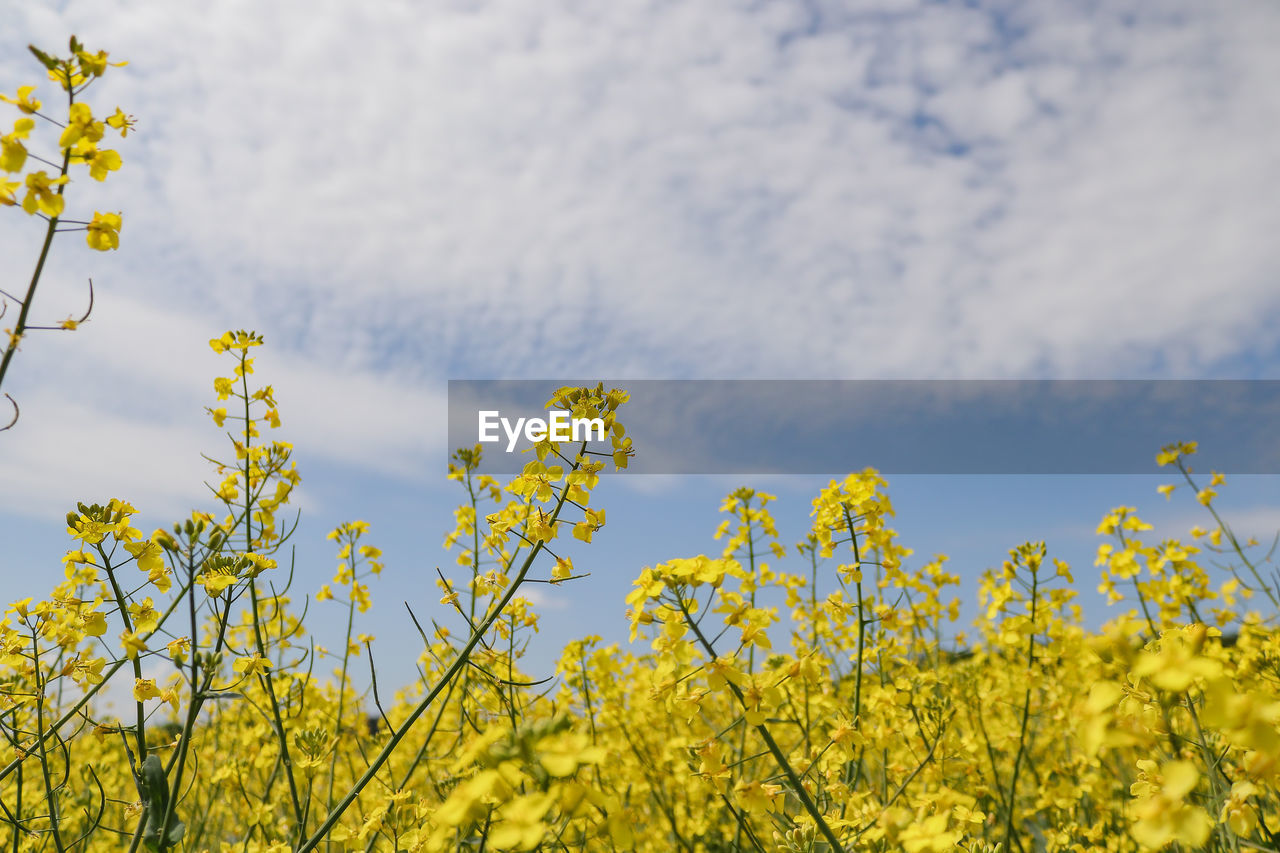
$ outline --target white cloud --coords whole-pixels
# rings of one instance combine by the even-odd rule
[[[538,584],[531,584],[521,588],[520,595],[528,600],[536,608],[540,611],[563,611],[569,609],[570,603],[569,598],[546,591],[550,585]]]
[[[0,507],[11,512],[39,515],[64,512],[80,499],[100,501],[119,496],[150,512],[174,515],[207,503],[208,491],[201,483],[219,479],[201,453],[227,459],[231,446],[206,415],[204,407],[218,405],[212,378],[232,373],[232,360],[213,353],[207,342],[226,326],[215,319],[176,312],[118,294],[99,298],[92,320],[74,334],[32,333],[14,361],[14,383],[5,383],[22,405],[19,425],[3,436],[0,455]],[[270,346],[253,351],[256,364],[250,388],[272,384],[286,425],[278,437],[293,444],[298,457],[342,462],[377,473],[416,478],[440,470],[445,452],[445,401],[441,392],[418,381],[335,365],[327,367]],[[308,504],[304,485],[301,505]],[[264,441],[275,437],[266,429]]]
[[[1260,547],[1252,549],[1248,554],[1251,560],[1260,561],[1269,549],[1280,530],[1280,506],[1262,504],[1236,509],[1217,507],[1221,516],[1242,545],[1251,538],[1260,543]],[[1188,531],[1196,527],[1210,531],[1216,526],[1211,515],[1203,510],[1197,513],[1193,511],[1181,512],[1169,521],[1168,527],[1174,531]],[[1228,552],[1225,562],[1238,563]]]
[[[79,305],[85,276],[99,281],[99,316],[83,346],[32,340],[17,362],[26,428],[59,420],[57,430],[6,444],[0,468],[26,485],[38,470],[153,484],[208,431],[168,410],[198,411],[216,364],[198,350],[222,326],[256,326],[272,341],[270,374],[297,442],[342,461],[411,473],[438,462],[430,437],[446,376],[546,377],[587,373],[629,377],[1090,376],[1207,375],[1265,350],[1279,307],[1273,281],[1280,155],[1276,153],[1279,11],[1262,1],[1226,5],[1113,3],[1101,10],[1064,2],[988,9],[932,3],[707,5],[646,3],[456,3],[226,2],[202,6],[74,0],[57,9],[12,2],[0,76],[7,91],[34,75],[20,43],[62,44],[70,31],[132,63],[95,94],[140,116],[140,131],[120,145],[127,166],[103,187],[72,186],[71,204],[125,210],[124,249],[108,258],[60,242],[41,303],[60,318]],[[86,443],[89,423],[136,459],[71,463],[64,445]],[[72,403],[44,379],[71,381],[75,352],[94,359]],[[0,232],[4,258],[34,255],[30,229]]]

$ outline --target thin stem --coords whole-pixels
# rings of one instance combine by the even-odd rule
[[[1031,685],[1030,681],[1034,664],[1036,617],[1038,602],[1038,590],[1039,572],[1033,568],[1032,575],[1030,627],[1027,652],[1027,674],[1028,682],[1024,696],[1018,749],[1015,756],[1007,798],[1006,845],[1012,848],[1016,802],[1016,791],[1021,761],[1025,750],[1031,697]]]
[[[765,725],[759,724],[754,726],[760,734],[773,758],[792,786],[795,794],[835,853],[843,853],[844,849],[794,770]],[[706,653],[714,660],[716,656],[714,649],[693,619],[682,599],[678,598],[681,610],[688,624]],[[746,704],[745,698],[740,688],[730,680],[725,682],[740,704],[745,708]]]
[[[20,311],[10,339],[0,360],[0,386],[2,386],[10,363],[16,351],[21,338],[26,329],[27,319],[52,243],[58,222],[58,217],[54,216],[49,219],[42,247],[24,299],[20,301]],[[65,148],[59,177],[65,177],[68,171],[71,157],[71,148]],[[58,184],[57,193],[58,197],[63,197],[66,184]],[[64,67],[63,71],[68,81],[68,90],[70,90],[70,70]],[[69,93],[69,103],[74,103],[74,93]]]
[[[294,853],[310,853],[329,833],[346,810],[373,779],[415,723],[435,699],[468,663],[471,653],[501,615],[526,577],[543,544],[541,540],[533,546],[504,595],[472,633],[470,637],[446,672],[419,702],[365,771],[316,831]],[[567,498],[568,489],[564,488],[550,517],[549,525],[555,524]]]

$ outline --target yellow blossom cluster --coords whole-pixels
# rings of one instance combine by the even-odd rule
[[[560,549],[587,547],[607,518],[594,496],[605,462],[624,468],[634,451],[617,416],[626,394],[600,386],[558,390],[547,405],[609,419],[602,447],[546,442],[507,484],[481,472],[480,447],[455,452],[448,476],[466,492],[444,544],[455,565],[435,572],[442,598],[408,605],[421,637],[417,682],[392,691],[377,682],[374,637],[358,629],[384,562],[363,520],[334,528],[337,570],[314,594],[314,607],[341,607],[347,628],[342,649],[328,650],[308,639],[309,596],[290,592],[299,572],[280,577],[279,553],[293,531],[279,520],[299,480],[289,444],[260,440],[280,420],[274,389],[249,387],[259,335],[240,330],[209,341],[233,368],[215,382],[211,417],[231,446],[209,491],[220,507],[144,536],[127,501],[78,505],[68,516],[64,579],[45,600],[14,601],[0,620],[0,728],[10,748],[0,772],[0,821],[18,849],[198,851],[533,851],[1019,851],[1276,850],[1280,826],[1280,645],[1270,611],[1245,610],[1245,601],[1277,600],[1265,553],[1238,539],[1208,501],[1215,528],[1151,544],[1138,537],[1152,529],[1131,506],[1109,510],[1098,527],[1101,591],[1117,611],[1101,628],[1087,629],[1070,567],[1039,542],[1022,543],[978,579],[979,620],[971,637],[957,630],[959,578],[942,554],[920,562],[885,522],[895,516],[885,480],[870,469],[830,483],[813,500],[810,532],[793,549],[780,542],[770,494],[742,487],[724,498],[717,551],[642,567],[629,597],[630,646],[587,637],[565,646],[551,683],[520,667],[540,623],[529,585],[586,579],[589,558]],[[1184,443],[1160,454],[1202,496]],[[99,703],[111,684],[125,689],[122,713]],[[367,687],[352,664],[368,656]]]
[[[30,315],[55,235],[66,232],[83,232],[89,248],[104,252],[119,249],[122,213],[95,211],[90,219],[75,219],[68,215],[66,190],[82,167],[91,180],[101,182],[124,165],[118,151],[103,145],[109,129],[124,139],[136,123],[117,106],[112,114],[102,119],[84,99],[84,93],[112,67],[124,66],[123,62],[108,62],[106,51],[91,52],[73,35],[66,56],[54,56],[31,45],[29,49],[52,83],[62,90],[61,106],[41,101],[36,84],[20,85],[13,96],[0,92],[0,101],[12,107],[17,115],[7,133],[8,118],[0,117],[0,213],[10,208],[45,221],[44,238],[32,275],[23,291],[0,290],[0,317],[13,316],[0,341],[0,386],[25,336],[34,331],[73,331],[89,319],[93,305],[92,280],[89,285],[88,309],[77,319],[74,315],[47,326]],[[0,431],[13,427],[20,413],[16,403],[10,398],[14,416]]]

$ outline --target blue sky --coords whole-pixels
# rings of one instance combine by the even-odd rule
[[[67,238],[56,245],[36,311],[54,321],[80,309],[87,276],[98,286],[94,319],[77,334],[29,338],[5,386],[23,405],[21,426],[0,439],[0,582],[17,597],[49,586],[65,547],[57,521],[76,500],[127,497],[157,525],[199,503],[218,434],[201,412],[223,367],[205,342],[227,328],[255,328],[268,338],[259,370],[275,387],[303,475],[300,585],[316,589],[333,569],[323,534],[338,520],[363,516],[391,559],[372,623],[388,641],[412,643],[398,600],[436,601],[427,588],[455,497],[443,480],[446,381],[451,378],[538,378],[589,375],[651,379],[758,378],[1280,378],[1278,153],[1280,12],[1273,3],[918,3],[384,2],[365,7],[336,0],[187,4],[1,1],[0,89],[36,81],[27,42],[58,48],[71,32],[129,62],[94,95],[139,117],[139,130],[120,146],[126,167],[103,186],[73,186],[72,206],[125,212],[121,251],[104,257]],[[1099,481],[961,478],[929,482],[893,482],[904,540],[922,554],[951,551],[968,579],[1024,539],[1060,537],[1067,557],[1092,555],[1092,528],[1111,505],[1135,503],[1183,530],[1195,509],[1156,496],[1158,478]],[[618,480],[599,496],[610,512],[585,582],[546,593],[543,661],[562,638],[622,624],[621,591],[646,561],[709,550],[719,498],[735,480]],[[1249,479],[1236,486],[1238,510],[1261,538],[1275,529],[1280,501],[1274,480]],[[0,230],[0,256],[20,279],[38,248],[37,224],[9,214]],[[812,488],[780,482],[778,514],[788,542],[803,533]]]

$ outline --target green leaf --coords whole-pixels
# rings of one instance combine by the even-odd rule
[[[176,815],[170,815],[168,825],[164,826],[165,816],[169,802],[169,789],[163,764],[159,757],[153,754],[147,757],[143,764],[141,774],[141,783],[148,810],[147,822],[142,839],[150,850],[157,850],[175,844],[181,840],[185,831],[185,825],[176,819]]]
[[[33,45],[29,45],[29,49],[46,68],[50,70],[54,70],[59,66],[59,61],[55,58],[48,55]]]

